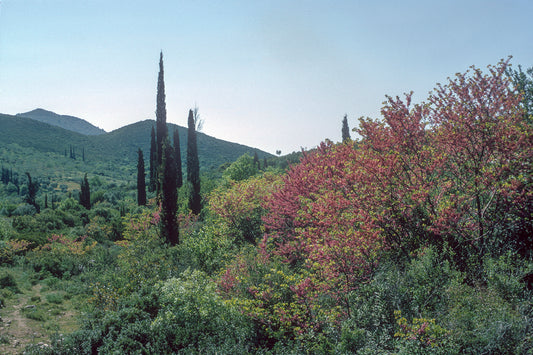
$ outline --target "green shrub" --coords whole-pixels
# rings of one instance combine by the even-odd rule
[[[526,297],[531,296],[525,290],[524,284],[521,282],[521,278],[529,272],[533,272],[533,263],[527,263],[525,260],[517,258],[516,253],[508,252],[496,259],[490,258],[485,261],[484,266],[484,278],[489,288],[495,291],[503,298],[508,301],[515,303]]]
[[[210,223],[206,223],[198,230],[183,236],[183,240],[179,247],[182,257],[181,259],[193,268],[198,269],[208,274],[212,274],[220,271],[231,257],[233,249],[232,239],[228,236],[226,227],[222,224]]]
[[[51,303],[60,304],[63,302],[63,294],[58,292],[54,292],[56,293],[52,293],[46,294],[45,299],[46,297],[47,302]]]
[[[34,306],[34,307],[23,308],[22,312],[24,316],[30,319],[36,320],[37,321],[44,322],[48,317],[47,313],[43,308]]]
[[[250,343],[251,335],[251,324],[231,302],[223,300],[216,292],[216,285],[203,272],[186,270],[179,278],[173,278],[161,284],[160,289],[160,301],[162,305],[157,317],[153,322],[151,328],[152,333],[157,336],[155,350],[159,352],[170,352],[188,349],[198,349],[213,346],[213,344],[242,345]]]
[[[531,338],[530,329],[532,321],[531,314],[521,315],[520,312],[498,295],[494,290],[460,284],[455,284],[448,289],[448,313],[443,320],[443,324],[451,331],[453,340],[459,345],[464,353],[505,354],[517,353],[517,349],[524,344],[524,339]]]
[[[20,293],[20,289],[18,288],[17,283],[14,276],[10,273],[5,271],[0,271],[0,288],[4,289],[5,290],[9,290],[14,293]]]
[[[5,334],[0,334],[0,344],[8,344],[10,343],[9,336]]]

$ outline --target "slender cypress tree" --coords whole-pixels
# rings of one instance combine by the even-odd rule
[[[146,205],[146,197],[145,174],[145,169],[143,153],[139,147],[138,153],[137,176],[137,201],[139,206]]]
[[[173,134],[174,152],[174,156],[176,164],[177,174],[177,188],[181,188],[183,184],[182,164],[181,159],[181,150],[180,146],[179,133],[178,129],[175,129]]]
[[[156,127],[157,149],[157,165],[161,166],[163,155],[163,143],[168,134],[167,130],[166,121],[166,111],[165,94],[164,73],[163,60],[163,56],[162,51],[160,54],[159,71],[157,89],[156,117]]]
[[[151,133],[150,156],[149,169],[150,167],[149,185],[148,189],[151,193],[156,190],[157,182],[157,147],[155,135],[155,130],[153,126],[152,127]]]
[[[163,154],[163,143],[168,136],[168,132],[166,122],[166,113],[165,92],[164,77],[163,56],[162,51],[160,54],[159,71],[157,89],[156,116],[156,142],[157,146],[156,183],[157,196],[161,194],[160,178],[159,175],[161,171]]]
[[[36,211],[39,212],[41,207],[37,204],[36,199],[36,195],[39,188],[39,184],[36,182],[32,181],[31,175],[27,172],[26,171],[27,179],[28,179],[27,194],[25,198],[25,202],[35,207]]]
[[[177,191],[177,178],[176,163],[174,159],[174,150],[167,138],[164,142],[164,150],[161,186],[162,193],[161,202],[161,234],[171,245],[175,245],[179,244],[179,227],[177,219],[177,200],[178,196]]]
[[[345,115],[342,122],[342,142],[344,143],[350,140],[351,140],[350,134],[349,131],[348,123],[347,119],[347,115]]]
[[[190,109],[188,119],[188,130],[187,153],[187,180],[191,183],[192,189],[189,198],[189,207],[194,214],[199,215],[201,211],[200,183],[199,170],[199,163],[197,147],[196,131],[195,128],[196,124],[192,110]]]
[[[260,170],[260,163],[259,158],[256,150],[254,153],[254,159],[253,157],[254,165],[258,168],[256,169]]]
[[[80,191],[81,189],[80,196],[80,204],[88,210],[92,209],[91,208],[90,195],[90,188],[89,183],[87,178],[87,174],[85,174],[84,179],[82,179],[80,186]]]

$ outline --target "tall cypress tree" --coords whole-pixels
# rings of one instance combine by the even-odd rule
[[[260,163],[259,158],[256,150],[254,153],[254,159],[253,157],[254,165],[258,168],[256,169],[260,170]]]
[[[87,178],[87,174],[86,173],[80,184],[80,191],[81,189],[80,196],[80,204],[88,210],[92,209],[91,208],[90,195],[90,188],[89,183]]]
[[[166,120],[166,113],[165,92],[164,77],[163,56],[162,51],[160,54],[159,71],[157,89],[156,116],[156,136],[157,152],[156,185],[157,194],[160,195],[161,191],[159,173],[162,165],[163,151],[163,143],[168,135]]]
[[[173,134],[174,152],[174,156],[176,164],[177,174],[177,188],[181,188],[183,184],[182,164],[181,159],[181,150],[180,146],[179,133],[178,129],[175,129]]]
[[[32,181],[31,175],[27,171],[26,173],[28,181],[27,190],[27,194],[25,198],[25,202],[35,207],[36,211],[39,212],[41,207],[37,204],[36,199],[36,195],[39,188],[39,184],[36,182]]]
[[[188,130],[187,153],[187,179],[191,184],[192,189],[189,198],[189,207],[194,214],[199,215],[201,211],[200,183],[199,168],[199,163],[197,147],[196,130],[195,131],[196,122],[192,111],[190,109],[188,119]]]
[[[178,196],[177,191],[177,176],[176,163],[174,157],[174,151],[167,137],[164,143],[164,149],[161,185],[162,196],[161,197],[161,234],[170,244],[175,245],[179,244],[179,227],[177,219],[177,200]]]
[[[163,56],[162,51],[160,54],[159,71],[157,89],[156,117],[156,126],[157,148],[157,164],[160,165],[162,164],[163,152],[163,143],[168,134],[167,130],[166,121],[166,111],[165,94],[164,73],[163,60]]]
[[[348,124],[347,117],[347,115],[345,115],[342,122],[342,142],[344,143],[350,140],[351,140]]]
[[[152,125],[151,134],[150,155],[149,168],[150,170],[149,175],[149,185],[148,189],[151,193],[156,190],[157,180],[157,147],[155,135],[155,130]]]
[[[146,194],[145,171],[145,167],[143,153],[139,147],[138,153],[137,176],[137,201],[139,206],[146,205]]]

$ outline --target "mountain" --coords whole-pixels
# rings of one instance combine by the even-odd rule
[[[73,163],[70,157],[70,149],[74,151],[78,168],[84,172],[128,180],[135,171],[137,160],[137,149],[142,148],[147,163],[149,158],[151,128],[156,125],[154,120],[147,120],[134,123],[111,132],[97,135],[85,135],[18,115],[16,116],[0,114],[0,165],[12,166],[18,170],[27,169],[34,171],[46,170],[46,173],[51,174],[62,164]],[[216,169],[224,164],[233,162],[243,154],[247,153],[252,156],[256,153],[260,159],[273,156],[258,149],[218,139],[199,132],[197,138],[200,166],[201,171]],[[180,146],[182,154],[182,161],[185,169],[186,162],[187,128],[168,123],[168,132],[171,137],[176,128],[180,136]],[[82,157],[86,158],[82,164]]]
[[[29,118],[35,120],[66,129],[68,130],[86,135],[98,135],[106,133],[105,131],[80,118],[66,115],[60,115],[53,112],[38,108],[29,112],[16,114],[16,116]]]

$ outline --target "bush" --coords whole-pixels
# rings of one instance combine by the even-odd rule
[[[45,296],[47,302],[51,303],[60,304],[63,302],[63,294],[61,293],[56,292],[54,293],[50,293]]]
[[[225,301],[217,294],[215,285],[203,272],[186,270],[179,278],[170,279],[159,286],[161,307],[157,317],[152,324],[152,334],[157,335],[156,352],[173,352],[186,349],[200,349],[220,344],[232,345],[236,346],[250,343],[252,333],[251,323],[231,302]]]
[[[14,293],[20,293],[20,290],[17,285],[16,281],[14,277],[11,273],[4,271],[0,271],[0,288],[4,289],[9,290]]]
[[[463,353],[506,354],[518,353],[517,348],[527,346],[523,341],[529,337],[529,348],[532,348],[530,329],[532,322],[531,314],[522,315],[493,290],[461,284],[457,284],[449,288],[448,293],[449,312],[444,319],[444,325],[452,332],[451,337],[461,348]]]
[[[533,270],[533,263],[528,263],[518,258],[515,253],[508,252],[498,258],[490,258],[485,261],[484,266],[484,278],[487,284],[488,288],[494,290],[498,295],[506,300],[515,304],[531,295],[526,290],[525,286],[521,280],[529,271],[530,274]]]
[[[26,259],[27,263],[43,278],[51,275],[59,278],[64,277],[68,277],[79,274],[89,266],[91,253],[97,242],[90,242],[82,237],[72,240],[60,235],[54,235],[48,239],[48,243],[35,249],[27,254]]]
[[[34,306],[32,307],[27,307],[23,308],[22,312],[27,318],[42,322],[46,320],[47,320],[48,316],[46,312],[43,308]]]
[[[22,204],[17,207],[11,214],[13,216],[34,216],[37,212],[36,208],[34,206],[27,204]]]

